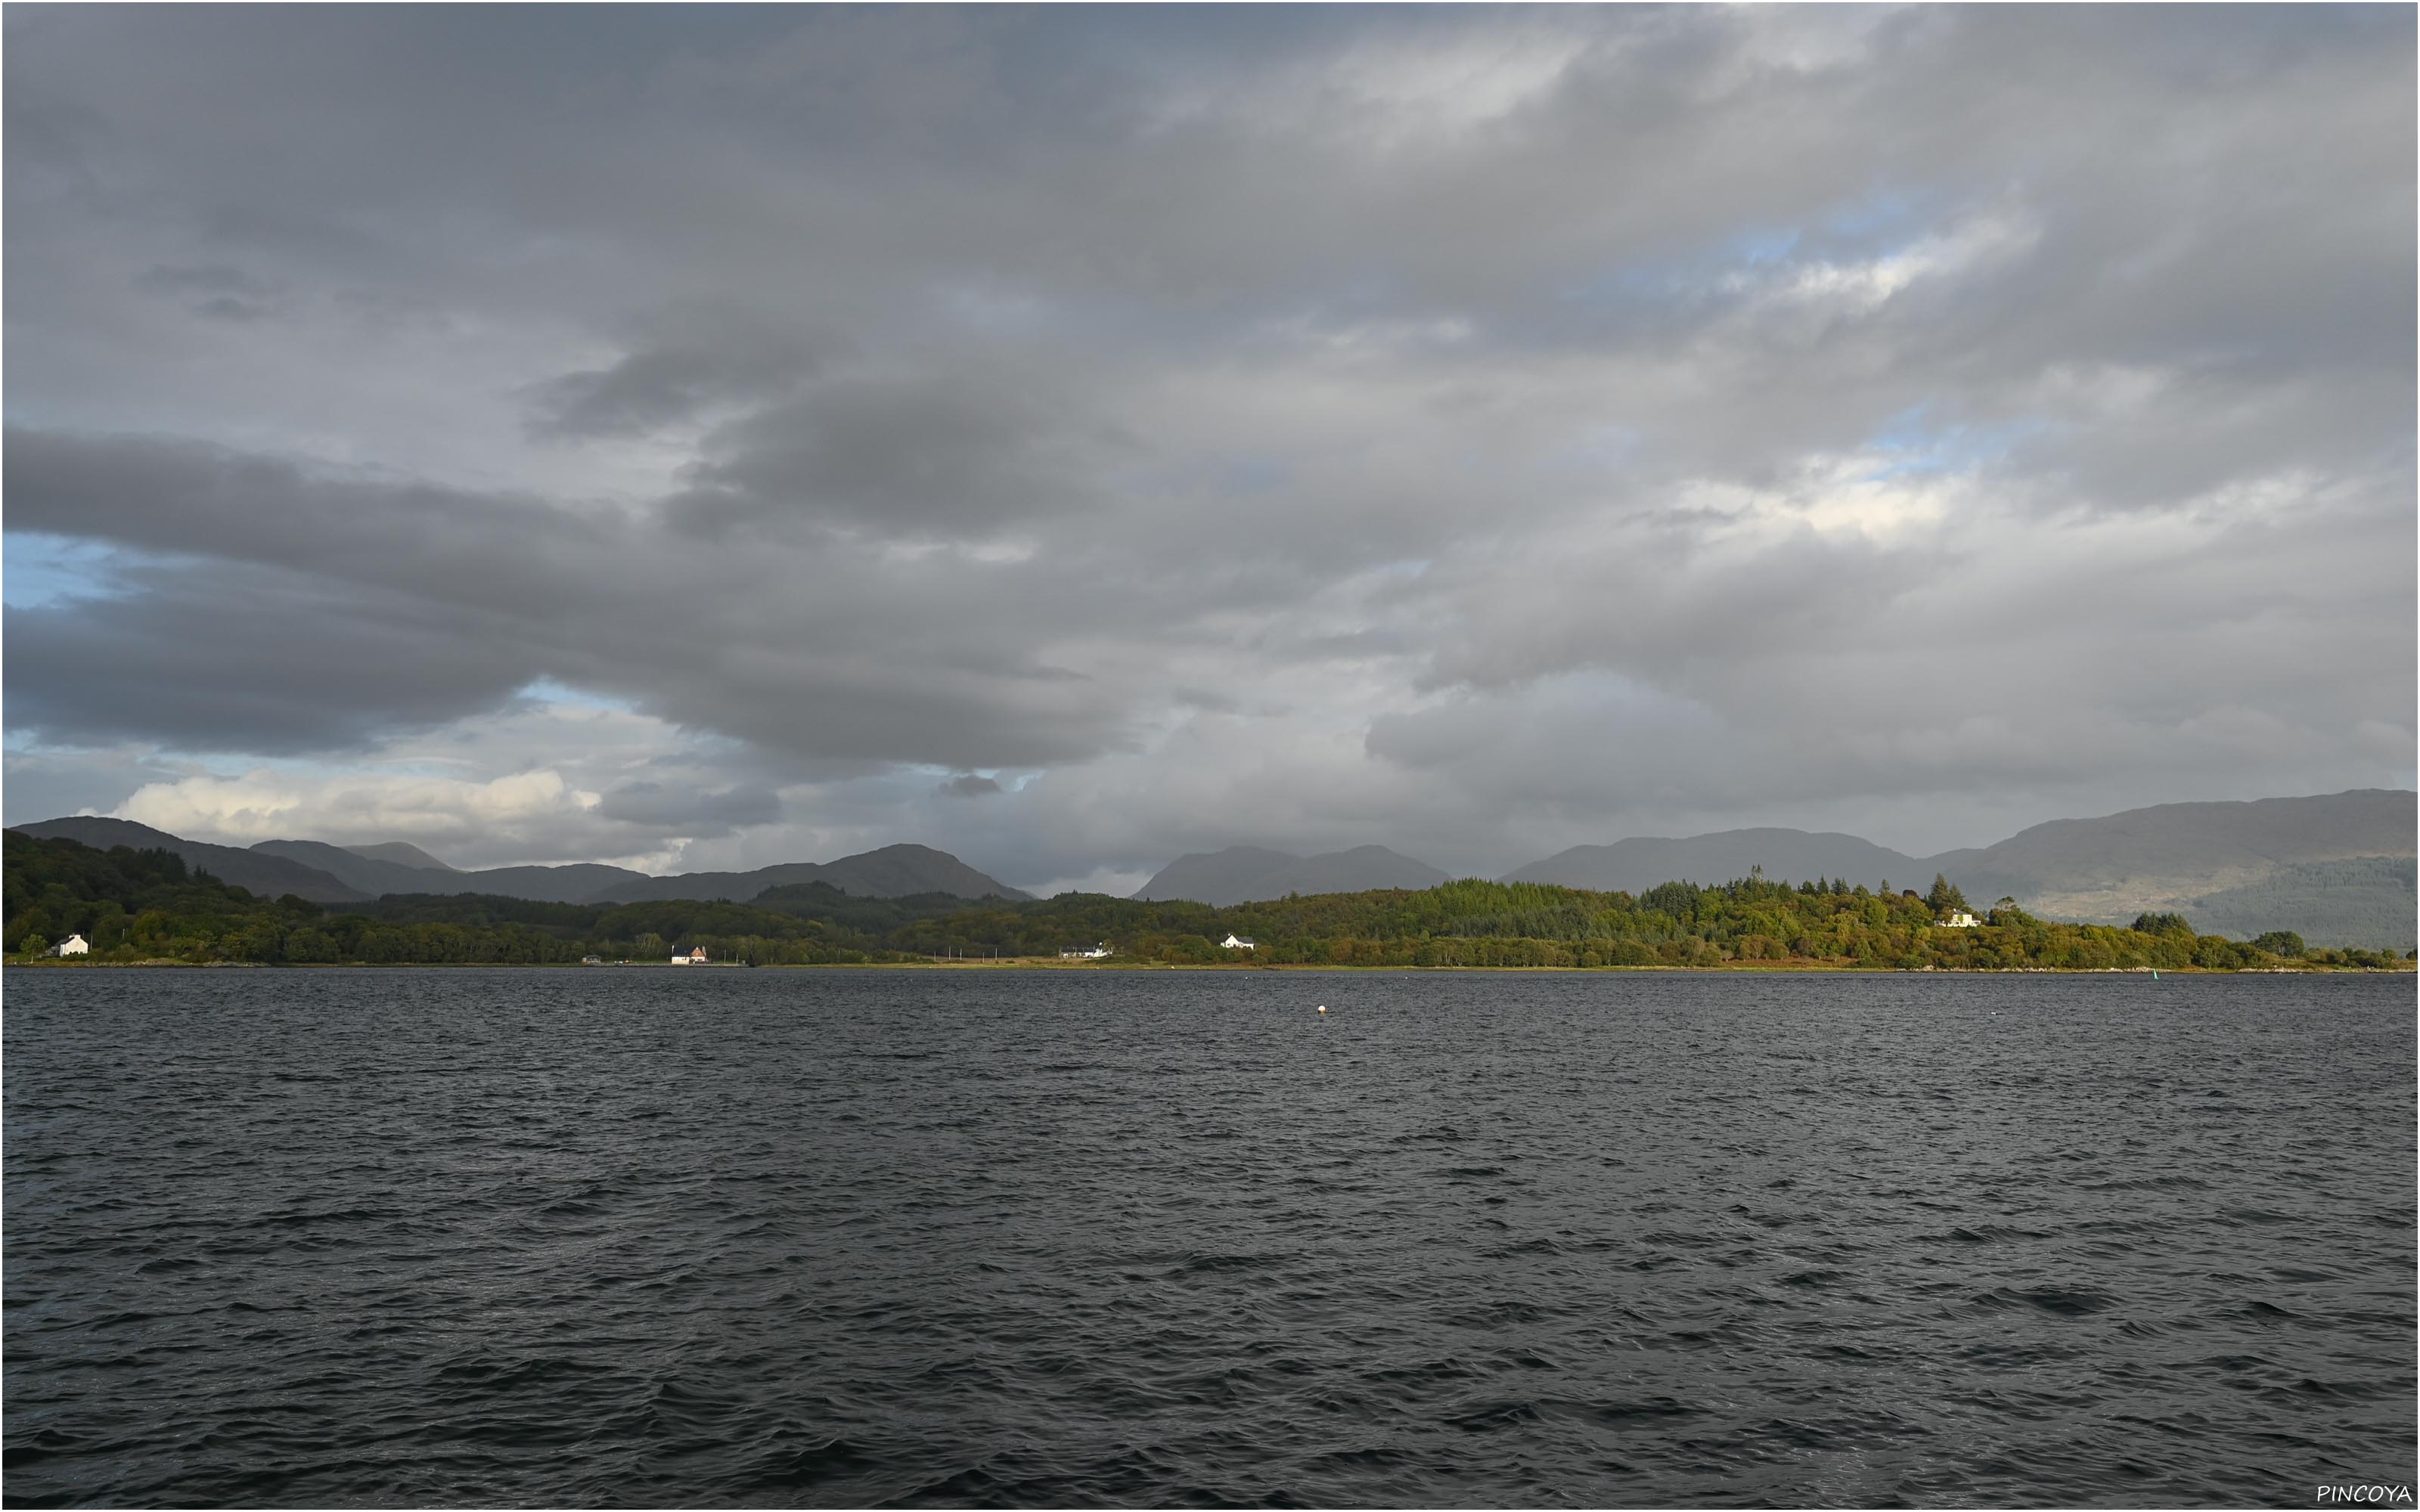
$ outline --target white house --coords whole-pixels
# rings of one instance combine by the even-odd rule
[[[1981,921],[1975,916],[1964,910],[1953,910],[1937,927],[1961,928],[1977,927]]]
[[[1231,933],[1220,943],[1223,948],[1232,949],[1236,949],[1250,950],[1255,949],[1255,942],[1252,938],[1240,936]]]
[[[56,948],[54,953],[59,956],[81,955],[88,953],[90,948],[88,942],[79,933],[72,933]]]
[[[1062,959],[1103,959],[1114,953],[1106,942],[1099,942],[1093,948],[1088,949],[1079,946],[1063,947],[1060,954]]]
[[[695,964],[707,964],[708,960],[707,952],[699,945],[687,954],[675,953],[671,956],[670,964],[682,965]]]

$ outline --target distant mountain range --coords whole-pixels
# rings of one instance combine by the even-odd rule
[[[2046,822],[1991,846],[1915,858],[1851,836],[1780,829],[1733,831],[1684,840],[1628,840],[1610,845],[1575,847],[1505,877],[1605,890],[1637,890],[1670,879],[1713,884],[1744,875],[1755,864],[1769,877],[1796,882],[1825,876],[1923,889],[1936,873],[1945,875],[1978,905],[2007,895],[2042,917],[2102,923],[2127,923],[2145,911],[2179,910],[2201,927],[2242,936],[2277,929],[2295,929],[2314,944],[2411,947],[2415,933],[2415,825],[2420,825],[2420,796],[2409,791],[2360,790],[2324,796],[2163,805],[2097,818]]]
[[[2042,917],[2122,924],[2147,911],[2180,910],[2200,926],[2244,937],[2273,929],[2293,929],[2314,944],[2411,947],[2415,933],[2415,825],[2420,825],[2420,796],[2407,791],[2359,790],[2327,796],[2163,805],[2102,817],[2040,824],[1990,847],[1916,857],[1850,835],[1779,828],[1741,829],[1683,839],[1641,838],[1575,847],[1516,870],[1502,878],[1633,894],[1668,880],[1717,885],[1761,869],[1767,877],[1793,882],[1838,876],[1867,887],[1926,887],[1936,873],[1947,876],[1978,905],[2008,895]],[[1135,894],[1138,899],[1186,898],[1222,905],[1302,893],[1434,886],[1445,873],[1377,845],[1303,859],[1280,852],[1238,846],[1178,858]]]
[[[818,881],[856,896],[891,897],[940,893],[973,900],[990,896],[1022,900],[1030,895],[999,882],[943,852],[916,844],[897,844],[824,863],[788,863],[744,872],[703,872],[659,877],[624,868],[593,863],[459,871],[405,842],[353,848],[304,841],[266,841],[247,849],[194,841],[123,819],[70,817],[10,827],[40,839],[65,838],[103,850],[115,845],[168,850],[223,881],[271,898],[290,894],[322,903],[357,903],[390,894],[478,894],[555,903],[615,903],[670,899],[749,901],[768,888]]]
[[[1289,896],[1395,888],[1424,889],[1451,879],[1448,872],[1375,844],[1304,857],[1286,853],[1247,846],[1233,846],[1218,852],[1188,854],[1169,864],[1132,896],[1140,901],[1190,900],[1218,906]]]
[[[1758,827],[1681,839],[1641,838],[1575,847],[1508,873],[1503,879],[1635,893],[1668,880],[1717,885],[1760,869],[1771,879],[1797,882],[1825,877],[1921,889],[1941,872],[1981,907],[2005,895],[2047,918],[2124,924],[2144,911],[2178,910],[2201,928],[2242,937],[2287,928],[2316,945],[2411,948],[2415,942],[2415,828],[2420,828],[2420,796],[2409,791],[2360,790],[2330,795],[2241,802],[2173,804],[2036,825],[1993,846],[1916,857],[1844,834]],[[295,894],[320,903],[356,903],[390,893],[483,894],[556,903],[614,903],[669,899],[749,901],[771,887],[820,882],[855,896],[1028,897],[939,849],[902,843],[825,863],[788,863],[744,872],[700,872],[664,878],[597,863],[459,871],[406,842],[347,848],[308,841],[266,841],[247,849],[194,841],[125,820],[77,816],[14,827],[37,837],[172,851],[224,881],[268,897]],[[1450,879],[1446,872],[1376,844],[1308,856],[1242,845],[1178,857],[1133,895],[1140,900],[1188,899],[1222,906],[1303,894],[1426,888]]]
[[[2043,915],[2096,922],[2126,922],[2147,908],[2176,908],[2188,912],[2212,895],[2240,889],[2307,865],[2362,857],[2412,857],[2420,800],[2410,791],[2359,790],[2330,795],[2241,802],[2160,805],[2094,819],[2055,821],[2037,825],[1983,850],[1950,852],[1919,863],[1924,871],[1948,873],[1976,901],[2010,894]]]

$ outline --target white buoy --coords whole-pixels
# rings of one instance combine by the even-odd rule
[[[1317,1010],[1319,1013],[1325,1015],[1327,1011],[1326,1005],[1320,1005]]]

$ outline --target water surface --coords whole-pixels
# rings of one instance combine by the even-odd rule
[[[2309,1504],[2319,1483],[2414,1479],[2413,982],[2409,979],[607,970],[15,972],[6,980],[6,1469],[10,1504]]]

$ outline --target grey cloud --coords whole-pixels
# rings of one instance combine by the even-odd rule
[[[242,322],[272,318],[279,314],[280,286],[223,264],[183,267],[154,266],[132,281],[139,289],[184,300],[189,313],[214,319]]]
[[[1001,793],[1003,789],[996,779],[977,774],[968,773],[959,775],[941,784],[936,791],[943,795],[957,797],[979,797]]]
[[[145,783],[173,780],[190,774],[182,764],[159,761],[144,750],[107,750],[13,751],[5,754],[5,790],[9,822],[26,823],[82,812],[107,813]]]
[[[11,728],[70,745],[163,740],[185,748],[285,754],[358,748],[383,734],[433,726],[493,707],[534,675],[535,668],[517,648],[486,640],[441,607],[397,594],[335,590],[322,581],[261,568],[133,569],[139,591],[131,597],[6,609]]]
[[[537,385],[532,395],[531,431],[542,438],[569,439],[642,434],[691,420],[712,409],[776,396],[815,370],[825,345],[732,310],[690,312],[658,333],[604,368],[569,373]]]
[[[134,280],[138,288],[174,294],[194,293],[263,296],[275,292],[275,285],[225,263],[194,266],[153,266]]]
[[[602,794],[597,810],[601,818],[709,838],[727,835],[739,829],[772,823],[782,815],[780,795],[767,788],[737,788],[707,793],[652,781],[626,783]]]
[[[244,323],[274,317],[276,313],[272,306],[222,295],[209,298],[192,307],[194,313],[211,318]]]
[[[688,517],[719,530],[747,523],[827,522],[889,534],[981,536],[1073,510],[1094,501],[1121,440],[1111,429],[1055,411],[1009,375],[946,374],[903,378],[837,378],[795,402],[737,420],[707,439],[683,507]]]

